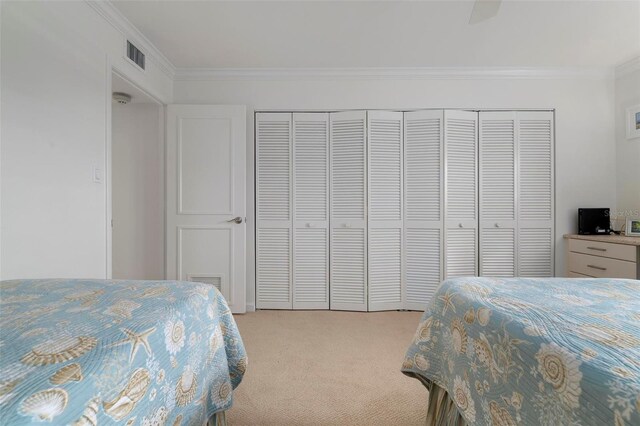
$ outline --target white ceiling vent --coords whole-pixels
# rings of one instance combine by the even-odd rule
[[[145,54],[141,51],[127,39],[127,57],[143,70],[145,69]]]

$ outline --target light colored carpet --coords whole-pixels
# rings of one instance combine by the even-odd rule
[[[234,405],[226,417],[230,425],[325,425],[330,424],[353,425],[424,425],[426,415],[427,391],[417,380],[406,377],[400,371],[405,352],[416,329],[421,314],[417,312],[393,312],[367,313],[324,311],[260,311],[235,317],[248,353],[249,362],[247,372],[240,386],[234,393]]]

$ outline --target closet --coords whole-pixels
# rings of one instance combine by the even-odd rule
[[[366,311],[408,309],[422,311],[443,279],[462,276],[553,276],[553,111],[493,111],[425,110],[405,112],[372,110],[310,113],[255,113],[256,157],[256,307],[260,309],[325,309]]]
[[[480,112],[479,158],[480,172],[480,275],[500,277],[553,277],[554,252],[553,248],[554,196],[553,113],[549,111],[524,112],[504,111],[500,112]]]

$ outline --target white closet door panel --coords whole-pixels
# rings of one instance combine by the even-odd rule
[[[480,250],[480,276],[513,277],[516,273],[516,126],[516,112],[480,112],[479,117],[479,190],[480,224],[479,246]]]
[[[325,113],[293,113],[293,124],[294,136],[293,141],[294,159],[293,163],[294,177],[294,217],[296,222],[323,222],[328,223],[329,213],[329,115]]]
[[[478,116],[477,112],[445,110],[444,114],[445,122],[444,130],[445,166],[445,278],[456,276],[476,276],[478,272],[477,263],[478,224],[477,205],[477,191],[478,187],[477,176],[477,126]]]
[[[530,228],[521,226],[519,230],[518,242],[518,276],[525,277],[550,277],[554,276],[553,241],[552,227]]]
[[[329,309],[329,237],[327,228],[302,228],[294,230],[294,246],[293,309]]]
[[[516,270],[516,263],[515,259],[516,247],[515,241],[516,237],[514,228],[506,229],[495,228],[491,229],[481,229],[480,238],[480,275],[491,277],[514,277]]]
[[[446,179],[445,183],[446,207],[446,220],[463,220],[476,221],[477,215],[477,113],[465,111],[447,111],[445,113],[445,145],[446,155],[445,159]]]
[[[516,192],[515,177],[516,173],[515,113],[511,112],[480,112],[479,140],[480,216],[481,221],[514,221],[516,217]]]
[[[446,230],[445,265],[445,278],[477,276],[477,229],[452,228]]]
[[[442,242],[441,229],[413,228],[405,227],[405,263],[406,267],[405,278],[406,286],[405,295],[405,309],[416,310],[424,310],[434,294],[441,281],[442,251]]]
[[[330,291],[330,309],[367,311],[367,173],[366,112],[361,111],[330,113],[330,235],[330,274],[331,278]]]
[[[292,115],[288,113],[258,113],[256,117],[256,203],[257,217],[256,252],[257,260],[256,283],[257,292],[256,307],[260,309],[292,309],[292,303],[292,157]]]
[[[257,221],[284,221],[289,222],[291,217],[291,166],[292,158],[291,154],[292,146],[291,113],[261,113],[256,115],[256,151],[257,167],[256,171],[257,195]]]
[[[331,269],[330,306],[332,310],[344,310],[367,311],[367,267],[366,244],[366,231],[363,227],[359,229],[349,228],[333,228],[332,232],[330,261]]]
[[[553,113],[545,110],[535,112],[518,112],[518,122],[519,181],[518,238],[518,276],[547,277],[554,275],[554,130]]]
[[[443,111],[418,111],[405,113],[405,221],[432,221],[438,223],[442,218],[443,167],[442,141],[443,137]]]
[[[392,221],[402,222],[403,177],[402,144],[403,114],[399,112],[377,111],[368,111],[368,147],[369,161],[368,165],[369,187],[369,222]]]
[[[366,111],[350,111],[330,114],[331,136],[331,216],[333,221],[366,221],[366,163],[367,159],[366,144]]]
[[[293,120],[293,200],[294,221],[293,240],[293,309],[329,309],[329,303],[329,184],[329,115],[325,113],[293,113]]]
[[[369,111],[367,115],[368,123],[368,247],[368,307],[369,311],[396,309],[403,309],[402,284],[403,278],[402,274],[403,202],[403,113],[387,111]]]
[[[519,134],[519,170],[520,174],[519,185],[519,219],[524,221],[535,220],[553,220],[553,116],[551,112],[522,112],[518,114]]]
[[[284,228],[258,228],[257,235],[257,295],[258,309],[292,309],[291,266],[291,240],[290,229]]]
[[[444,129],[443,122],[445,113],[441,110],[412,111],[404,114],[404,179],[405,187],[404,208],[405,218],[404,222],[405,288],[405,309],[424,310],[433,296],[443,277],[443,262],[444,172],[444,156],[443,147]]]
[[[392,229],[374,228],[369,230],[369,278],[368,283],[369,311],[403,309],[402,296],[402,228]]]

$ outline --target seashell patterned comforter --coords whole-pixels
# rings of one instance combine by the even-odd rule
[[[224,419],[223,411],[231,407],[233,391],[241,381],[247,365],[246,354],[234,320],[222,295],[212,286],[190,282],[87,280],[15,280],[0,282],[0,425],[17,425],[45,423],[94,426],[100,424],[141,425],[201,425],[212,418]]]
[[[458,278],[443,282],[425,312],[406,355],[402,370],[405,374],[419,379],[431,390],[428,416],[434,423],[492,425],[640,425],[640,281],[611,279],[524,279]]]

